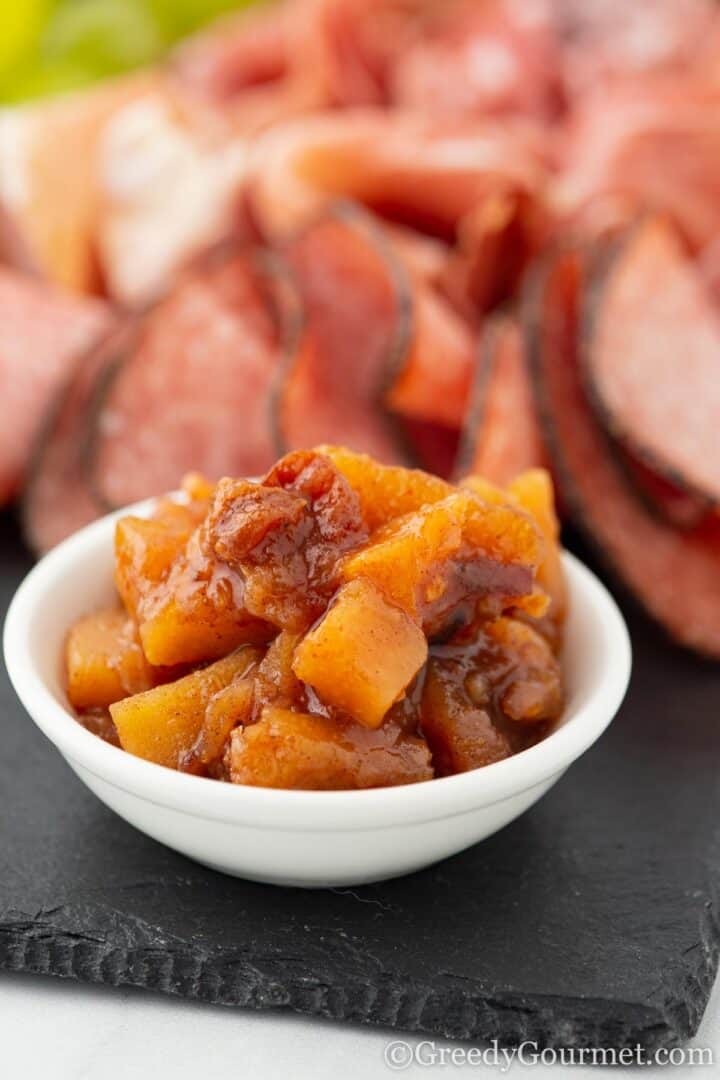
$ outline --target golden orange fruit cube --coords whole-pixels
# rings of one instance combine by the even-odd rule
[[[421,629],[406,613],[386,600],[381,591],[368,580],[358,579],[342,587],[321,620],[300,642],[295,651],[293,670],[300,680],[313,687],[323,703],[349,715],[367,727],[377,728],[392,704],[400,698],[425,661],[428,649],[427,641]]]

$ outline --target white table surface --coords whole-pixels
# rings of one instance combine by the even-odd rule
[[[222,1078],[276,1080],[371,1080],[399,1075],[409,1077],[433,1076],[560,1076],[567,1080],[611,1075],[592,1067],[526,1066],[515,1062],[507,1072],[489,1066],[415,1065],[395,1074],[382,1060],[386,1044],[399,1038],[415,1045],[428,1036],[409,1036],[395,1031],[310,1020],[284,1012],[258,1013],[188,1002],[134,990],[82,986],[72,982],[32,976],[4,974],[0,976],[0,1076],[5,1080],[145,1080],[214,1080]],[[694,1045],[714,1048],[715,1068],[646,1066],[641,1077],[720,1076],[720,986],[718,982]],[[436,1046],[453,1045],[436,1039]]]

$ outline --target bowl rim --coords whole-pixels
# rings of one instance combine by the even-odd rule
[[[594,692],[563,724],[535,745],[511,757],[476,770],[412,784],[347,791],[299,791],[226,784],[212,779],[185,774],[137,757],[101,740],[78,723],[69,707],[61,705],[37,670],[30,645],[33,626],[55,584],[69,571],[81,575],[87,554],[110,542],[116,520],[127,514],[146,517],[158,500],[153,497],[107,515],[70,536],[42,558],[19,585],[6,614],[3,639],[5,662],[11,682],[27,713],[71,765],[103,782],[155,805],[211,821],[293,831],[315,830],[329,832],[419,824],[455,816],[497,803],[538,786],[558,775],[591,746],[612,721],[626,693],[632,665],[631,643],[625,621],[609,591],[579,559],[565,550],[562,555],[572,604],[584,603],[595,624],[597,663]]]

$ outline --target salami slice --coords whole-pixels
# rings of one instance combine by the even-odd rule
[[[103,342],[80,358],[70,376],[50,404],[36,438],[21,506],[21,514],[25,536],[31,548],[40,556],[71,534],[105,512],[105,508],[94,495],[86,479],[86,454],[89,422],[95,400],[104,379],[131,345],[137,324],[127,320],[115,329]]]
[[[214,251],[181,276],[169,293],[143,316],[137,339],[119,362],[98,402],[89,454],[93,488],[109,508],[176,488],[183,474],[196,469],[212,479],[225,475],[255,475],[266,471],[274,459],[269,400],[272,379],[286,345],[286,323],[278,308],[274,279],[275,271],[251,252],[226,245]]]
[[[525,339],[520,325],[509,316],[499,315],[486,322],[483,332],[474,387],[464,430],[458,468],[459,475],[477,474],[502,487],[507,487],[520,472],[538,466],[545,466],[547,457],[534,400],[527,360]]]
[[[720,519],[712,517],[696,530],[684,533],[656,519],[636,496],[608,444],[608,438],[588,402],[580,370],[578,340],[581,273],[579,258],[569,252],[551,261],[537,277],[528,307],[533,351],[533,363],[547,439],[553,455],[564,498],[572,510],[579,527],[644,606],[675,640],[704,654],[720,658]]]
[[[411,335],[411,304],[404,278],[399,277],[397,265],[383,237],[367,214],[349,205],[335,205],[295,237],[283,250],[296,280],[305,311],[305,330],[298,350],[277,373],[274,400],[275,427],[279,453],[324,442],[340,443],[371,454],[386,462],[404,461],[406,453],[396,428],[379,399],[388,372],[406,355]]]
[[[693,263],[686,257],[673,230],[661,220],[648,220],[630,232],[607,267],[599,272],[590,301],[584,367],[592,397],[608,430],[651,470],[680,488],[720,502],[720,321]]]
[[[0,386],[2,390],[2,422],[0,426],[0,506],[19,493],[33,441],[47,406],[71,371],[77,357],[107,330],[111,322],[109,307],[99,301],[74,297],[56,290],[37,280],[0,268]]]

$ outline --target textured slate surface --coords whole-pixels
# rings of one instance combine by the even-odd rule
[[[140,835],[110,813],[85,790],[17,705],[3,671],[0,681],[0,967],[116,985],[128,984],[229,1005],[259,1008],[285,1006],[314,1015],[514,1043],[527,1038],[554,1045],[669,1045],[687,1038],[697,1027],[711,987],[719,947],[720,813],[720,671],[669,647],[639,617],[632,619],[636,669],[629,698],[611,732],[525,817],[479,847],[418,875],[374,887],[317,892],[280,889],[237,881],[205,870]],[[28,563],[10,521],[0,519],[0,611]]]

